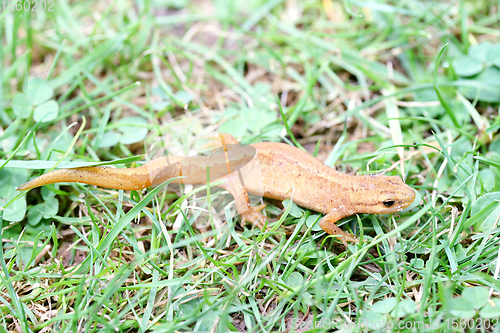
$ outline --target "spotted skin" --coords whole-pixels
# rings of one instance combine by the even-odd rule
[[[236,172],[229,172],[234,169],[223,163],[216,164],[214,176],[217,180],[223,178],[227,181],[220,185],[234,196],[237,210],[242,216],[242,222],[248,221],[262,226],[267,218],[259,211],[265,206],[252,207],[249,202],[248,193],[279,200],[292,199],[298,205],[325,214],[319,223],[321,228],[329,234],[336,235],[345,245],[347,241],[357,241],[355,236],[341,230],[335,223],[342,218],[359,213],[386,214],[398,212],[408,207],[415,200],[415,192],[397,176],[370,175],[358,176],[341,173],[331,168],[306,152],[295,147],[280,143],[264,142],[250,145],[253,151],[237,157],[239,163]],[[206,169],[201,162],[180,157],[162,157],[137,168],[121,169],[98,167],[90,167],[71,169],[59,169],[43,175],[17,188],[21,191],[48,184],[63,182],[77,182],[124,190],[138,190],[155,185],[174,177],[183,176],[178,182],[193,184],[202,184],[206,182]],[[226,135],[224,140],[226,144],[234,142],[233,138]]]

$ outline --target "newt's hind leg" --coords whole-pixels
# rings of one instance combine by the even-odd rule
[[[211,140],[210,145],[213,147],[222,147],[226,153],[228,164],[228,174],[226,183],[219,186],[232,194],[235,200],[236,208],[239,215],[241,215],[241,223],[250,222],[257,225],[260,229],[268,218],[260,212],[266,205],[262,204],[254,207],[250,204],[248,193],[245,187],[242,173],[239,169],[244,166],[252,160],[256,153],[255,148],[249,145],[242,147],[232,135],[227,133],[219,133],[219,135]],[[232,168],[230,161],[234,164]]]
[[[207,143],[203,148],[217,148],[222,147],[225,151],[230,150],[239,147],[239,142],[231,134],[225,133],[218,133],[220,134],[214,136],[209,139]]]
[[[224,146],[228,144],[236,144],[240,143],[230,134],[226,133],[221,133],[220,132],[219,137],[222,143],[222,146]]]
[[[243,180],[240,173],[237,171],[229,175],[226,183],[218,186],[223,188],[232,194],[234,198],[237,211],[241,216],[241,221],[243,225],[246,222],[250,222],[256,225],[260,228],[264,227],[265,222],[268,218],[260,212],[266,205],[262,204],[254,207],[250,204],[248,193],[244,185]]]

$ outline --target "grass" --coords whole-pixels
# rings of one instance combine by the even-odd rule
[[[499,263],[500,119],[500,55],[499,4],[486,1],[456,2],[393,1],[357,2],[260,0],[240,1],[114,1],[54,1],[51,11],[16,12],[0,5],[0,127],[0,215],[3,251],[1,256],[0,331],[47,332],[246,331],[250,332],[323,331],[344,325],[346,331],[363,332],[384,330],[434,332],[499,331],[500,303]],[[102,164],[139,165],[145,154],[162,154],[159,133],[177,138],[178,149],[189,151],[207,123],[205,115],[213,116],[219,132],[229,132],[245,143],[273,140],[301,146],[341,171],[360,174],[382,172],[400,176],[419,193],[418,202],[408,211],[391,215],[358,214],[342,220],[338,225],[366,241],[346,246],[317,227],[320,215],[292,204],[266,200],[266,214],[272,218],[265,230],[239,223],[221,193],[210,187],[175,189],[170,184],[140,192],[117,191],[77,184],[52,185],[19,194],[14,188],[53,167]],[[191,122],[179,121],[187,113]]]

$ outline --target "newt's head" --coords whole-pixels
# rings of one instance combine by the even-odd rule
[[[414,190],[404,183],[400,177],[394,176],[373,175],[357,176],[356,190],[351,192],[350,197],[351,205],[356,211],[361,213],[384,214],[394,213],[403,210],[412,204],[415,198],[415,194]]]

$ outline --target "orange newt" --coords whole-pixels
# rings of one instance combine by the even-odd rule
[[[225,178],[227,182],[218,185],[234,195],[237,212],[242,215],[242,222],[249,222],[261,224],[268,218],[259,211],[266,205],[250,206],[247,192],[253,194],[279,200],[292,199],[299,206],[326,214],[319,222],[320,227],[330,235],[337,235],[344,244],[348,241],[357,241],[355,236],[341,230],[335,223],[342,218],[358,213],[388,214],[400,211],[408,207],[415,200],[415,192],[397,176],[369,175],[358,176],[341,173],[323,163],[303,150],[283,143],[263,142],[241,147],[246,149],[229,162],[226,155],[224,160],[215,162],[211,179]],[[43,175],[18,187],[17,190],[22,191],[36,187],[59,182],[76,182],[123,190],[136,190],[160,184],[173,177],[184,176],[174,182],[189,184],[205,184],[207,178],[206,169],[207,157],[177,157],[169,156],[153,160],[140,167],[120,169],[100,167],[86,167],[71,169],[58,169]],[[223,140],[229,143],[235,139],[224,134]],[[231,173],[227,168],[238,171]]]

